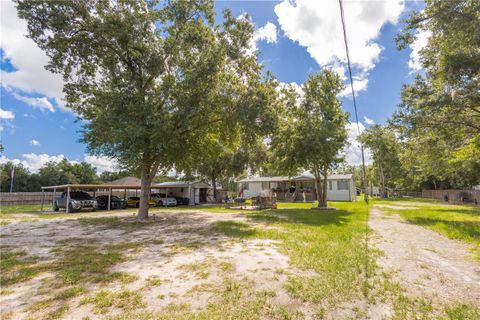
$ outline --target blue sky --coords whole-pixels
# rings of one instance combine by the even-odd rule
[[[1,45],[1,64],[2,80],[0,108],[1,136],[5,149],[1,161],[13,160],[35,170],[48,160],[58,161],[63,156],[75,161],[87,161],[98,167],[99,171],[112,170],[112,160],[87,156],[85,145],[79,142],[81,123],[72,113],[64,108],[61,100],[62,79],[42,68],[48,60],[32,41],[25,38],[25,23],[16,17],[14,5],[7,1],[1,1],[1,25],[4,36]],[[311,74],[323,67],[332,67],[346,78],[343,39],[339,30],[340,16],[337,0],[319,1],[298,0],[293,2],[271,1],[220,1],[216,3],[216,10],[220,18],[222,9],[230,8],[235,16],[240,18],[248,14],[257,31],[252,46],[258,50],[258,60],[282,82],[300,84]],[[423,2],[373,1],[345,1],[345,14],[351,54],[358,93],[357,101],[361,126],[367,127],[373,123],[384,123],[393,112],[398,104],[402,84],[410,82],[419,68],[415,64],[415,59],[424,43],[416,43],[413,50],[397,51],[394,40],[401,27],[401,19],[410,12],[423,6]],[[358,163],[358,147],[354,141],[347,149],[347,158],[352,163]],[[347,90],[342,98],[344,109],[352,115],[350,120],[354,122],[352,101]],[[356,126],[350,128],[352,141],[355,136]]]

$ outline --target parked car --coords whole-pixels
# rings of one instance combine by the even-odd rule
[[[189,198],[183,197],[174,197],[176,200],[178,205],[189,205]]]
[[[174,197],[170,196],[167,197],[166,194],[162,193],[153,193],[150,195],[151,199],[155,201],[157,206],[175,206],[177,205],[177,201]]]
[[[123,209],[127,208],[127,201],[116,196],[112,195],[110,201],[110,209]],[[98,206],[99,209],[106,210],[108,209],[108,195],[102,195],[96,197],[97,202]]]
[[[96,200],[87,193],[82,191],[70,191],[70,197],[68,205],[69,212],[77,212],[83,209],[88,208],[92,209],[92,211],[96,211],[98,205]],[[54,211],[59,211],[60,208],[67,209],[67,192],[63,192],[61,196],[55,200],[54,205]]]
[[[140,197],[130,197],[127,199],[127,203],[128,207],[134,207],[138,208],[139,207]],[[157,203],[153,200],[151,198],[148,202],[149,206],[156,206]]]

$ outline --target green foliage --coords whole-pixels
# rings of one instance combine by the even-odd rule
[[[480,55],[480,2],[473,0],[451,1],[439,1],[427,0],[424,11],[413,13],[406,21],[406,26],[397,39],[398,47],[402,49],[415,40],[417,31],[431,32],[428,43],[420,52],[421,62],[426,74],[416,76],[414,83],[403,86],[401,95],[402,101],[391,122],[397,126],[406,142],[405,146],[406,152],[405,157],[407,170],[412,177],[414,187],[423,186],[437,188],[468,188],[480,183],[480,159],[479,154],[480,124]]]
[[[401,148],[400,144],[397,140],[395,133],[391,128],[378,125],[374,125],[364,131],[359,138],[363,145],[370,150],[372,154],[380,188],[381,195],[385,197],[387,196],[386,189],[388,187],[397,187],[395,178],[397,181],[403,177],[403,171],[401,165],[400,156]]]
[[[109,182],[120,179],[126,177],[131,176],[135,176],[136,174],[131,172],[125,171],[113,172],[107,171],[103,171],[98,177],[98,179],[99,181],[104,183]]]
[[[26,192],[30,191],[35,192],[41,191],[41,186],[82,183],[84,184],[95,183],[100,181],[96,174],[96,170],[92,165],[85,162],[77,163],[72,163],[65,158],[57,163],[52,161],[47,163],[40,168],[38,173],[32,173],[21,164],[16,164],[15,167],[13,188],[13,192]],[[11,161],[1,165],[1,180],[0,191],[5,192],[10,191],[11,175],[12,168],[14,165]]]
[[[281,121],[277,130],[272,139],[271,145],[282,169],[293,175],[302,170],[309,170],[315,175],[317,192],[319,196],[319,206],[326,206],[326,177],[329,171],[343,159],[338,155],[346,144],[347,134],[345,127],[347,120],[347,114],[342,110],[340,102],[337,97],[344,86],[340,77],[333,71],[326,69],[315,75],[311,75],[303,85],[304,95],[298,105],[299,98],[292,89],[283,90],[283,102],[286,114],[280,115]]]
[[[34,191],[40,191],[40,184],[38,175],[33,174],[26,168],[21,164],[17,164],[15,165],[11,162],[7,162],[0,165],[0,192],[9,192],[11,183],[11,176],[12,168],[15,167],[13,188],[12,190],[13,192]]]

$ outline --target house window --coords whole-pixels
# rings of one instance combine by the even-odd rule
[[[267,182],[262,182],[262,190],[268,190],[269,188],[269,183]]]
[[[349,190],[348,181],[349,180],[340,180],[338,181],[337,182],[338,186],[338,190]]]
[[[332,181],[328,181],[329,186],[329,190],[332,190]]]
[[[244,182],[243,185],[243,190],[249,190],[249,183],[248,182]]]

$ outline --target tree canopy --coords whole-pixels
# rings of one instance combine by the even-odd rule
[[[326,207],[327,175],[334,165],[344,160],[340,155],[346,143],[347,135],[345,126],[348,120],[347,113],[342,110],[341,103],[337,97],[344,87],[343,83],[339,75],[329,69],[325,69],[316,74],[310,76],[303,85],[303,97],[297,97],[293,90],[284,90],[285,100],[285,113],[281,119],[277,132],[273,137],[271,144],[280,166],[292,176],[302,170],[308,170],[314,174],[316,181],[317,198],[319,207]]]
[[[480,182],[480,112],[480,36],[480,2],[473,0],[451,1],[438,1],[428,0],[423,11],[414,13],[407,19],[404,30],[397,38],[398,47],[402,49],[414,41],[419,32],[429,33],[428,43],[420,52],[420,58],[423,69],[412,84],[403,85],[401,95],[402,102],[390,121],[395,127],[400,137],[403,150],[402,163],[415,188],[420,186],[438,188],[468,188]]]

